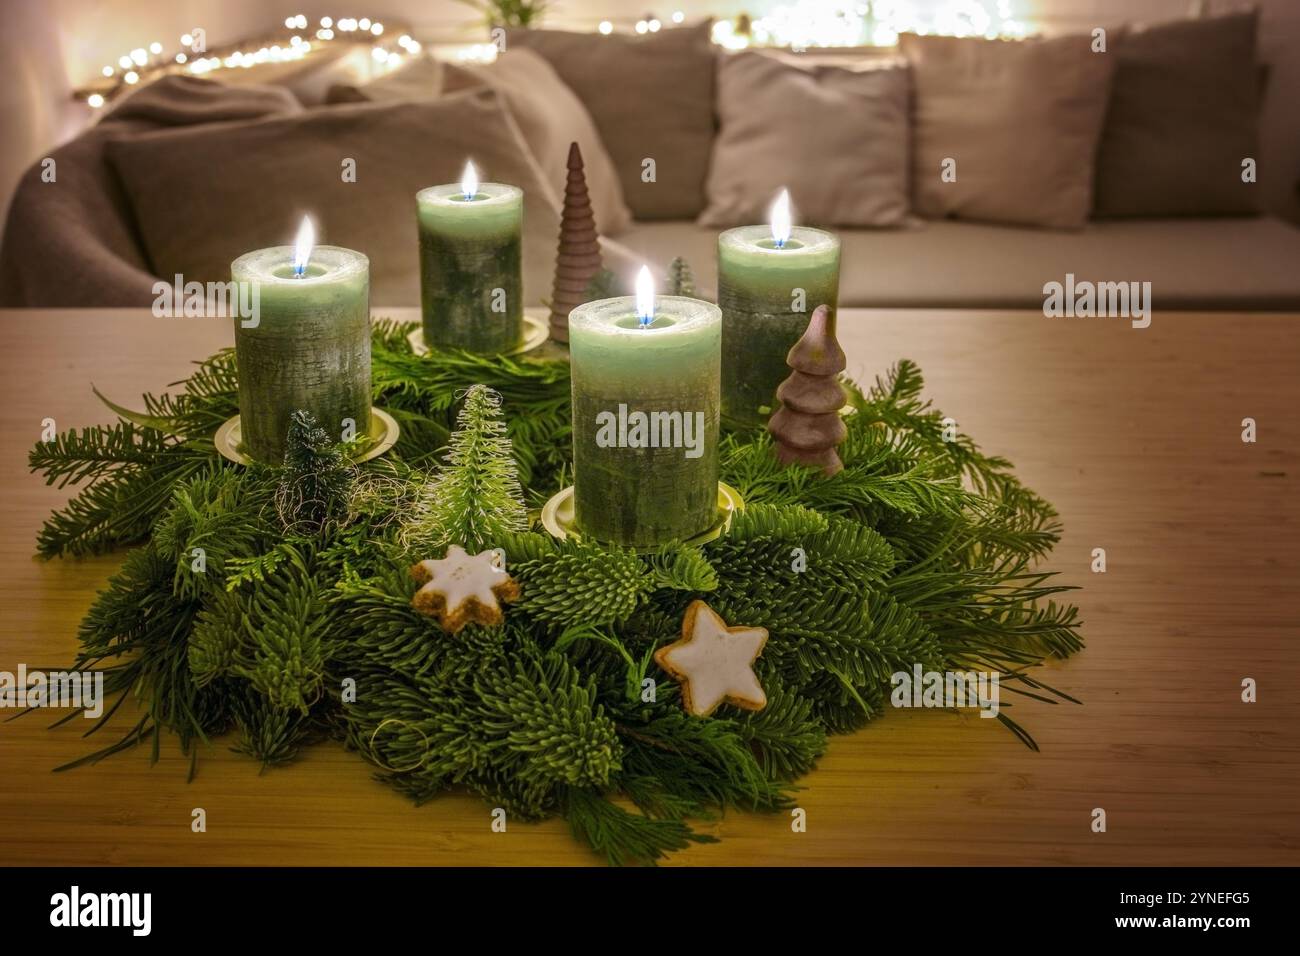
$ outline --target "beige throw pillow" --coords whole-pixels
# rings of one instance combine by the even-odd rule
[[[767,221],[772,201],[782,187],[788,188],[800,222],[834,226],[892,226],[903,222],[909,211],[909,73],[899,61],[887,61],[859,71],[826,65],[805,66],[764,53],[746,52],[719,57],[718,112],[720,123],[707,182],[708,204],[698,223],[719,228]]]
[[[912,66],[914,87],[913,202],[919,215],[1060,228],[1082,228],[1091,209],[1095,157],[1115,62],[1114,55],[1092,52],[1090,34],[1021,42],[902,34],[899,45]]]
[[[372,302],[378,307],[419,303],[415,194],[421,187],[458,181],[467,155],[474,155],[495,179],[524,189],[524,284],[526,301],[534,305],[550,292],[559,219],[557,201],[496,91],[482,88],[430,101],[350,105],[249,122],[220,123],[129,137],[107,144],[107,156],[125,187],[154,273],[169,278],[179,272],[188,281],[228,280],[231,260],[256,248],[291,243],[303,213],[314,215],[320,242],[359,250],[370,258]],[[344,158],[356,159],[356,182],[344,182],[340,174]]]
[[[583,156],[586,180],[598,229],[604,235],[616,235],[631,226],[631,218],[615,166],[586,108],[541,55],[527,48],[508,50],[490,64],[446,64],[443,81],[447,93],[486,84],[500,91],[546,177],[557,193],[562,195],[567,177],[567,158],[571,142],[577,142]]]
[[[637,219],[694,219],[705,207],[705,184],[714,133],[715,54],[710,38],[710,22],[695,26],[670,28],[642,36],[610,35],[544,30],[510,30],[507,34],[507,50],[531,49],[542,55],[586,106],[615,165],[627,204]],[[654,181],[643,179],[644,160],[654,160]]]
[[[1110,54],[1118,62],[1098,156],[1095,213],[1098,217],[1146,217],[1257,213],[1259,186],[1242,181],[1242,160],[1258,156],[1259,68],[1256,58],[1257,12],[1183,21],[1130,30],[1114,40]]]

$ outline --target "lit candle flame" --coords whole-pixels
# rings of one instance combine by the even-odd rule
[[[783,189],[772,206],[771,215],[771,225],[772,237],[777,248],[782,248],[789,239],[792,231],[791,221],[790,198],[787,190]]]
[[[313,224],[308,216],[304,216],[295,241],[293,267],[295,276],[300,277],[305,274],[315,242],[315,233]]]
[[[467,161],[461,182],[461,188],[466,202],[471,200],[478,194],[479,181],[477,172],[471,160]]]
[[[648,267],[643,265],[637,276],[635,288],[635,305],[640,327],[645,328],[651,324],[654,318],[655,302],[654,283]]]

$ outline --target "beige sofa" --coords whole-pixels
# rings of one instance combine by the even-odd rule
[[[180,172],[137,164],[127,176],[107,155],[141,156],[132,143],[209,128],[265,134],[276,123],[330,145],[354,134],[383,157],[388,149],[372,140],[402,116],[400,149],[418,154],[394,158],[414,183],[448,157],[436,154],[436,129],[420,140],[406,135],[422,114],[408,104],[366,103],[305,108],[285,91],[175,77],[139,91],[96,126],[52,154],[59,166],[59,186],[42,182],[39,166],[27,174],[14,197],[0,250],[0,306],[146,306],[156,277],[171,278],[175,258],[159,251],[203,236],[205,258],[187,267],[186,279],[221,279],[229,259],[248,249],[284,240],[276,234],[289,211],[274,209],[275,194],[250,199],[248,210],[235,209],[254,178],[238,151],[193,149]],[[1040,308],[1046,280],[1149,281],[1157,310],[1300,310],[1300,228],[1269,216],[1100,220],[1080,230],[1064,231],[913,217],[896,229],[836,228],[842,242],[840,305],[847,307],[934,308]],[[419,304],[411,190],[404,184],[361,200],[334,224],[333,242],[359,247],[372,258],[372,300],[377,307]],[[643,260],[662,270],[680,255],[692,266],[701,295],[716,293],[715,229],[680,220],[634,222],[605,247],[606,266],[622,274]],[[561,181],[529,161],[539,194],[525,239],[525,294],[532,305],[549,296]],[[483,137],[471,128],[454,148],[456,158]],[[509,98],[479,104],[496,116],[509,113]],[[238,174],[220,190],[211,186],[234,165]],[[375,182],[373,167],[363,164],[363,182]]]
[[[1154,308],[1176,310],[1263,310],[1300,311],[1300,229],[1278,218],[1247,217],[1094,222],[1079,232],[1061,232],[951,221],[918,220],[900,230],[839,230],[842,246],[840,306],[907,308],[1040,308],[1043,302],[1042,275],[1062,280],[1068,272],[1080,279],[1150,281]],[[664,263],[681,254],[693,266],[699,291],[710,298],[716,291],[716,231],[681,222],[637,223],[617,241],[648,262]]]

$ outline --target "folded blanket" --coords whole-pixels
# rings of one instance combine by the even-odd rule
[[[230,86],[189,76],[168,76],[127,97],[97,124],[49,156],[54,160],[54,182],[42,181],[42,163],[35,164],[20,180],[10,207],[0,250],[0,307],[101,307],[149,305],[155,297],[151,289],[156,280],[135,226],[131,205],[116,175],[105,162],[105,144],[165,128],[253,119],[279,113],[301,112],[302,107],[287,89],[257,86]]]

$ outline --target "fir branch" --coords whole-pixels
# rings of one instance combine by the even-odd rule
[[[582,789],[570,788],[565,791],[562,810],[575,835],[601,854],[613,865],[653,864],[671,852],[682,849],[693,843],[715,843],[717,838],[695,833],[679,819],[659,819],[630,813],[599,795]]]
[[[438,554],[454,543],[475,554],[525,526],[526,517],[517,470],[501,416],[501,396],[485,386],[475,384],[466,394],[443,472],[423,489],[416,502],[416,513],[402,528],[402,541],[409,550]]]

